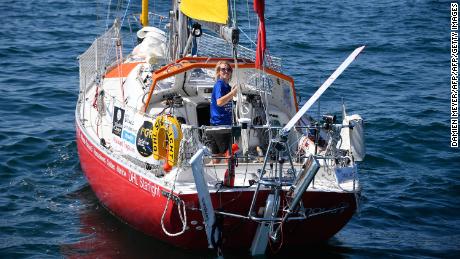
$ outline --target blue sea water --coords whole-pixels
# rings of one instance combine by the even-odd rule
[[[365,51],[337,80],[321,99],[321,112],[340,112],[338,105],[344,100],[350,113],[359,113],[365,118],[367,157],[360,167],[363,195],[360,211],[347,226],[326,244],[295,251],[286,251],[280,256],[351,257],[425,257],[460,258],[460,151],[450,146],[450,3],[445,1],[398,1],[394,0],[344,1],[294,1],[267,1],[266,11],[268,48],[271,54],[283,58],[283,71],[295,79],[298,93],[305,101],[355,47],[366,45]],[[27,1],[2,0],[0,4],[0,157],[0,258],[30,257],[177,258],[183,257],[214,258],[214,253],[197,254],[175,248],[147,237],[121,223],[100,206],[81,171],[76,148],[74,122],[74,110],[79,86],[77,58],[105,28],[108,2],[118,1],[62,0]],[[241,28],[254,40],[256,21],[252,12],[252,1],[238,3],[238,16]],[[154,1],[154,8],[165,15],[170,1]],[[118,11],[111,8],[111,15],[124,13],[124,9]],[[139,11],[139,3],[132,2],[130,6]]]

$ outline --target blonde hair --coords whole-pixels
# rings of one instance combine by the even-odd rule
[[[222,61],[218,61],[215,68],[215,80],[218,81],[216,80],[220,79],[219,73],[220,71],[220,65],[224,64],[231,68],[231,66],[229,62],[224,60],[220,60]]]

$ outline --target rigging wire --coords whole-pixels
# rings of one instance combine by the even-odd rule
[[[106,26],[105,27],[107,31],[109,24],[110,11],[111,7],[111,5],[112,1],[110,0],[109,1],[107,8],[106,22]]]
[[[123,4],[124,0],[118,0],[116,11],[118,13],[120,10]]]
[[[120,31],[123,25],[124,21],[124,20],[127,14],[127,12],[129,8],[131,1],[132,0],[128,0],[128,1],[123,17],[121,22],[120,29]]]
[[[238,28],[248,40],[251,44],[252,45],[256,46],[255,40],[254,42],[251,38],[250,38],[248,34],[246,34],[246,32],[242,29],[241,28],[241,27]]]
[[[246,2],[247,6],[247,11],[248,27],[250,33],[251,31],[251,23],[249,9],[249,0],[246,1],[247,3]],[[248,39],[252,42],[254,42],[250,40],[252,39]]]
[[[237,27],[237,22],[236,7],[236,0],[234,0],[233,3],[233,23],[234,27]]]

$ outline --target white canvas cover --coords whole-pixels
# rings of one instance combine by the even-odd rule
[[[345,127],[341,129],[341,137],[342,141],[338,143],[337,148],[345,150],[351,150],[355,161],[363,161],[365,156],[365,152],[364,129],[363,120],[360,115],[355,114],[350,116],[345,116],[343,121],[343,125],[346,126],[350,125],[353,127]]]

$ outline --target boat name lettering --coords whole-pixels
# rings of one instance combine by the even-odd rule
[[[126,177],[127,174],[125,170],[121,167],[117,165],[116,168],[117,173],[118,173],[123,176]]]
[[[139,177],[133,172],[128,170],[129,174],[128,180],[132,183],[144,190],[148,192],[154,197],[160,197],[160,187],[157,185],[152,183],[146,179],[140,176]],[[85,138],[81,132],[80,135],[83,143],[90,149],[97,158],[102,161],[110,168],[115,171],[120,175],[127,178],[128,174],[127,171],[122,167],[115,163],[111,160],[107,158],[102,154],[96,151],[86,138]],[[132,148],[124,143],[126,148]],[[118,140],[117,143],[122,144],[120,140]],[[112,138],[115,140],[117,138]]]
[[[128,173],[130,174],[129,177],[129,181],[133,183],[138,186],[139,185],[138,183],[136,174],[133,172]]]
[[[141,176],[136,175],[133,171],[129,171],[129,178],[128,178],[131,183],[137,186],[143,190],[149,192],[153,197],[157,197],[160,196],[160,187],[157,185],[152,183],[146,179]],[[119,169],[118,166],[116,171],[121,170],[120,174],[122,174],[126,177],[126,173],[123,169]]]
[[[109,160],[108,159],[106,163],[107,165],[107,166],[111,168],[113,170],[115,170],[115,165]]]
[[[92,152],[94,151],[94,148],[87,140],[86,144],[87,148]]]
[[[153,197],[158,196],[159,196],[160,192],[160,190],[158,186],[151,183],[147,180],[142,177],[140,177],[140,188],[151,193]]]
[[[80,131],[80,137],[82,141],[86,146],[87,142],[82,133]]]
[[[336,206],[328,208],[305,208],[305,214],[308,215],[315,216],[315,214],[319,214],[328,213],[335,214],[333,213],[339,214],[343,213],[345,210],[345,209],[349,207],[349,204],[344,202],[342,202]]]
[[[96,157],[100,160],[104,162],[106,162],[106,158],[101,154],[95,150],[93,152]]]
[[[93,147],[87,140],[83,135],[83,133],[81,133],[81,137],[82,141],[87,148],[92,152],[93,152]]]

